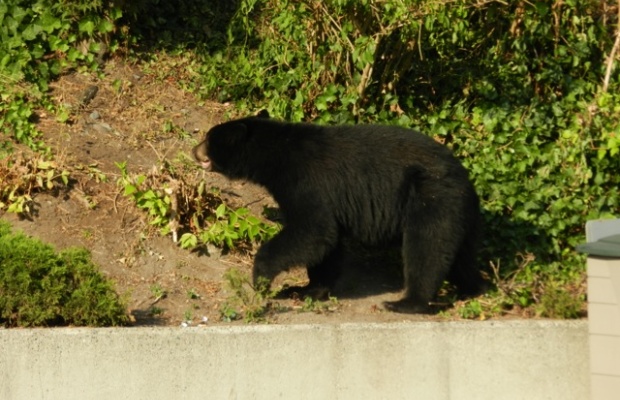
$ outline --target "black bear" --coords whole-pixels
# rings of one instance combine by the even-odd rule
[[[404,267],[404,295],[400,300],[383,304],[390,311],[417,313],[429,313],[434,309],[429,305],[446,279],[455,285],[460,295],[468,296],[480,294],[485,284],[475,262],[481,220],[479,200],[466,170],[447,147],[416,131],[394,126],[371,125],[325,126],[303,123],[289,123],[272,120],[264,110],[259,115],[230,121],[213,127],[193,151],[195,159],[204,167],[233,179],[245,179],[265,187],[275,199],[284,218],[283,229],[272,239],[261,246],[255,258],[253,276],[255,281],[261,276],[271,280],[281,272],[298,265],[306,265],[310,282],[306,288],[331,287],[338,278],[345,251],[342,240],[350,238],[360,242],[373,245],[397,241],[401,247]]]

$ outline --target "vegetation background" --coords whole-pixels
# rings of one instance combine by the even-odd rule
[[[584,259],[573,250],[584,238],[584,224],[589,219],[617,217],[620,210],[620,77],[618,65],[620,41],[620,2],[608,0],[358,0],[294,1],[260,0],[163,1],[5,0],[0,5],[0,127],[2,131],[1,156],[10,159],[15,142],[25,144],[49,161],[54,158],[36,130],[37,109],[55,113],[58,120],[70,122],[72,111],[49,97],[49,83],[71,70],[97,71],[109,57],[127,57],[139,62],[166,55],[176,60],[177,85],[204,101],[232,102],[238,115],[265,108],[276,118],[327,124],[357,123],[395,124],[418,129],[451,147],[470,172],[483,203],[486,231],[481,261],[498,287],[494,302],[471,301],[460,314],[466,317],[478,317],[486,307],[495,313],[514,306],[533,309],[536,316],[575,317],[583,315],[585,295]],[[210,207],[215,219],[204,216],[203,228],[186,232],[181,239],[182,246],[193,247],[209,240],[230,248],[238,245],[231,238],[252,241],[267,239],[274,231],[253,218],[242,225],[241,234],[234,232],[247,217],[247,211],[236,212],[215,204]],[[51,163],[33,169],[29,183],[12,184],[0,174],[0,210],[27,213],[28,202],[37,190],[48,190],[63,183],[63,171]],[[126,175],[125,191],[147,210],[160,209],[157,217],[164,228],[171,217],[170,199],[154,190],[151,203],[144,203],[148,185],[139,189]],[[215,234],[209,225],[223,220]],[[199,209],[187,207],[188,218]]]

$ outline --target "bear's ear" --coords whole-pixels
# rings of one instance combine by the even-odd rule
[[[243,123],[234,121],[222,125],[209,132],[208,136],[210,141],[210,144],[216,146],[220,145],[231,146],[235,146],[247,140],[248,132],[248,127]]]
[[[268,111],[263,109],[257,113],[256,117],[261,118],[270,118]]]

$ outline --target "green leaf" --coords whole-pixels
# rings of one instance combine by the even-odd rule
[[[41,44],[40,43],[36,43],[31,46],[30,51],[34,59],[38,59],[42,58],[45,54],[45,50]],[[42,69],[49,70],[48,65],[46,62],[41,62],[39,69],[42,70]],[[45,67],[40,67],[43,66]]]
[[[226,205],[223,203],[219,205],[216,210],[215,213],[216,218],[219,219],[223,217],[225,215],[226,211]]]
[[[121,18],[123,14],[122,11],[123,10],[119,7],[114,7],[109,10],[109,12],[110,18],[113,20],[117,20]]]
[[[99,24],[98,28],[98,32],[101,33],[108,33],[113,31],[115,27],[115,25],[111,22],[105,19],[102,19]]]
[[[42,160],[37,162],[37,169],[42,170],[47,170],[51,168],[52,166],[51,162]]]
[[[15,22],[16,26],[21,24],[22,20],[28,15],[28,11],[22,8],[17,6],[13,6],[12,8],[11,6],[10,14]]]
[[[186,233],[182,235],[180,239],[180,243],[181,247],[185,249],[192,248],[196,247],[198,243],[198,239],[197,236],[191,233]]]
[[[41,26],[37,24],[30,24],[23,30],[21,34],[23,39],[27,41],[31,41],[37,38],[37,37],[42,30]]]
[[[91,19],[87,18],[88,19],[81,20],[78,24],[78,26],[79,32],[86,33],[91,37],[95,29],[95,24]]]
[[[125,185],[124,195],[126,196],[130,196],[137,192],[139,190],[133,185]]]
[[[18,202],[14,202],[9,205],[6,212],[19,214],[22,213],[24,211],[23,204],[24,203]]]
[[[249,230],[249,235],[250,239],[254,240],[259,234],[260,233],[260,229],[259,225],[252,225]]]
[[[4,2],[0,2],[0,26],[2,26],[3,21],[7,13],[8,9],[8,7],[6,3]]]
[[[67,53],[67,59],[71,62],[75,62],[83,57],[82,53],[78,50],[74,48],[69,48],[68,52]]]
[[[0,70],[4,70],[11,60],[11,55],[7,53],[0,59]]]
[[[238,216],[235,212],[231,212],[229,215],[229,224],[230,226],[234,226],[237,222],[239,217]]]
[[[60,122],[61,123],[66,123],[70,118],[70,113],[66,108],[63,108],[59,109],[56,115],[56,121]]]
[[[61,28],[61,23],[60,19],[54,16],[51,12],[47,11],[40,16],[39,21],[43,30],[49,34],[56,30]]]

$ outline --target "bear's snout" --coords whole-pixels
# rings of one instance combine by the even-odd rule
[[[205,170],[211,170],[211,162],[207,154],[207,144],[205,140],[193,148],[192,152],[193,156],[197,163],[201,165]]]

